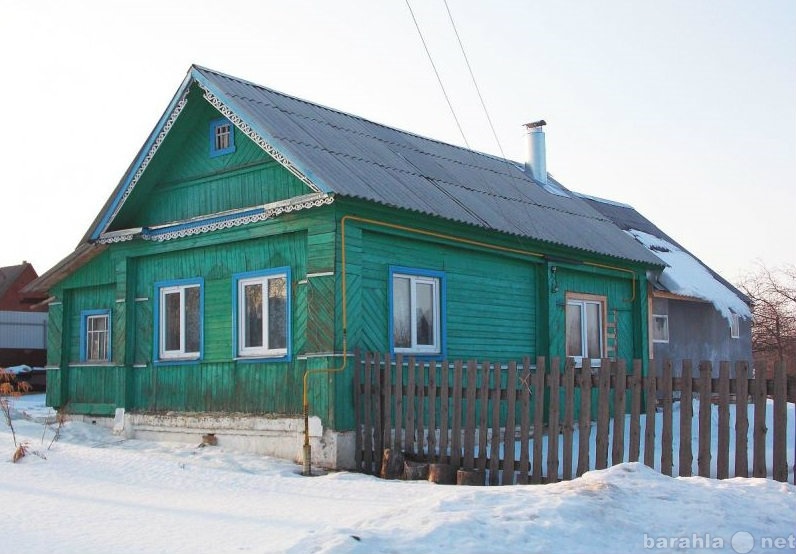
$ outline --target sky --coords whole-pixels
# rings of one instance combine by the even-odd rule
[[[224,2],[170,0],[100,1],[0,0],[0,49],[4,54],[0,97],[7,129],[0,136],[0,267],[30,261],[41,274],[73,251],[159,119],[193,62],[289,94],[425,136],[521,161],[524,156],[523,123],[546,119],[548,171],[571,190],[630,204],[733,283],[762,263],[773,267],[796,263],[793,220],[796,203],[796,1],[782,0],[555,1],[447,0],[497,137],[496,141],[469,74],[443,0],[409,0],[464,133],[458,129],[424,49],[405,0],[342,0],[335,2],[235,0]]]

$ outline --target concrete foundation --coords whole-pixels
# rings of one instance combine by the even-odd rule
[[[120,408],[114,418],[72,415],[71,420],[89,422],[111,428],[115,434],[136,439],[177,442],[198,445],[202,443],[204,435],[213,434],[218,446],[232,450],[275,457],[299,463],[303,462],[304,422],[303,417],[273,416],[254,416],[242,414],[175,413],[155,414],[125,413]],[[329,469],[354,469],[355,440],[353,431],[341,432],[323,428],[320,417],[309,417],[309,430],[313,467]]]

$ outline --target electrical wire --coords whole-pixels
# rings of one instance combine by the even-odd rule
[[[470,149],[470,145],[466,138],[465,134],[446,91],[439,73],[434,62],[414,13],[408,0],[405,1],[419,35],[422,43],[435,74],[451,113],[455,121],[464,142],[468,149]]]
[[[471,66],[450,10],[447,0],[443,0],[453,29],[469,72],[471,79],[480,101],[482,107],[496,142],[502,158],[506,160],[506,157],[492,121],[487,109],[484,99],[478,86]]]

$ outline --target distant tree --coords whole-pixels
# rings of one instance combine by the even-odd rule
[[[755,360],[770,364],[774,362],[785,363],[790,372],[796,372],[796,266],[790,265],[771,269],[762,264],[756,270],[743,278],[738,287],[749,297],[753,304],[752,346]]]

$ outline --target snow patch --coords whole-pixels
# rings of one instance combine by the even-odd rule
[[[631,229],[625,231],[641,243],[669,266],[661,274],[659,281],[666,289],[675,294],[701,299],[712,303],[722,316],[731,322],[733,313],[745,319],[751,318],[751,312],[748,306],[732,291],[713,277],[709,271],[695,258],[675,245],[663,239],[641,231]]]

